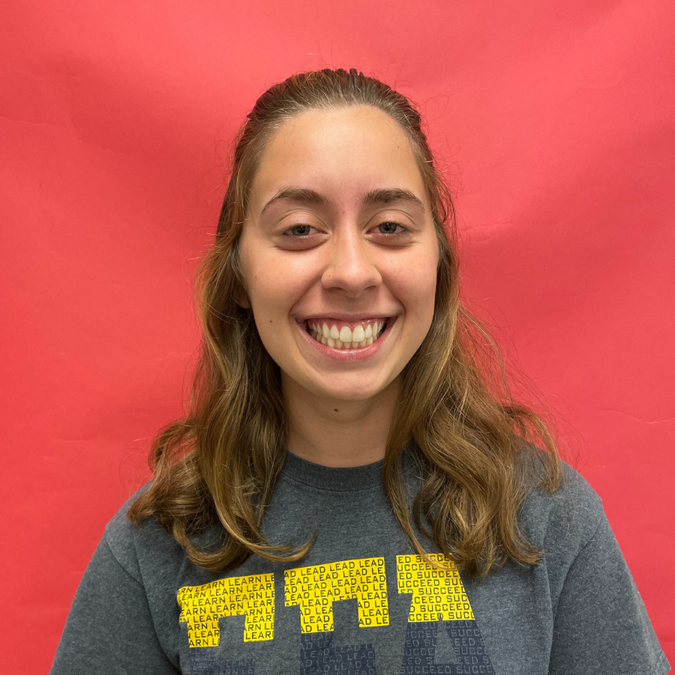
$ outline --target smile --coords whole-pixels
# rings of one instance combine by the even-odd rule
[[[388,319],[374,319],[359,321],[354,323],[340,322],[330,319],[322,320],[307,320],[307,333],[316,341],[331,348],[341,350],[360,349],[370,346],[379,338],[386,328]]]

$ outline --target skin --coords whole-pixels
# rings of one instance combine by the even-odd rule
[[[248,297],[240,303],[251,307],[262,342],[281,370],[282,391],[289,415],[289,450],[300,457],[325,466],[360,466],[382,459],[400,384],[401,372],[427,335],[433,316],[439,250],[426,190],[405,132],[385,112],[361,106],[331,110],[311,110],[286,121],[268,142],[253,182],[249,206],[240,241],[241,261]],[[356,317],[393,316],[397,318],[373,355],[364,360],[345,362],[327,356],[309,342],[300,323],[308,317],[333,317],[337,315]],[[421,203],[402,198],[364,205],[364,196],[375,189],[404,189]],[[323,204],[310,203],[298,196],[272,199],[287,187],[311,190],[320,195]]]

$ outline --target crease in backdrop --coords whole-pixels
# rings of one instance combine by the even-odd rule
[[[415,99],[428,121],[430,141],[455,193],[461,237],[463,289],[468,305],[493,324],[513,366],[522,368],[558,418],[563,451],[599,493],[666,653],[675,664],[675,524],[672,490],[675,431],[674,205],[673,166],[675,157],[673,3],[659,0],[410,2],[275,3],[267,1],[82,3],[8,0],[0,10],[0,67],[2,71],[0,281],[3,463],[0,576],[3,617],[0,651],[3,671],[36,674],[48,671],[76,586],[105,525],[124,500],[149,477],[144,461],[154,431],[180,413],[199,336],[189,289],[197,261],[214,232],[232,138],[258,94],[274,82],[304,68],[354,66],[383,79]]]

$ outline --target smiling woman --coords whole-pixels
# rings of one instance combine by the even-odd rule
[[[239,244],[244,283],[259,335],[268,353],[280,368],[282,388],[292,423],[288,447],[294,454],[330,466],[353,466],[378,460],[385,456],[386,435],[381,432],[394,411],[402,371],[423,342],[433,318],[440,249],[426,189],[406,133],[383,111],[364,105],[325,110],[309,110],[288,120],[267,143],[251,186],[250,201]],[[317,443],[322,420],[340,427],[333,443]],[[313,407],[312,424],[302,424],[308,406]],[[382,420],[375,428],[371,421],[376,417]]]
[[[410,673],[665,673],[669,669],[596,494],[576,472],[559,460],[552,436],[537,414],[514,401],[481,367],[491,337],[460,301],[452,200],[437,171],[416,110],[407,99],[379,81],[351,69],[298,74],[266,91],[257,101],[239,137],[215,241],[201,268],[203,346],[189,414],[158,433],[152,452],[153,479],[110,523],[78,590],[52,672],[57,673]]]

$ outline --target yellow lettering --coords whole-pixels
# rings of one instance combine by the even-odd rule
[[[323,565],[292,569],[285,572],[285,606],[299,605],[300,609],[301,629],[302,633],[334,631],[332,605],[334,601],[357,599],[359,627],[367,627],[373,625],[367,603],[368,598],[379,598],[376,625],[389,625],[389,617],[386,590],[386,581],[384,557],[340,561]]]
[[[238,616],[245,615],[244,642],[273,640],[274,614],[274,574],[266,574],[224,578],[199,586],[186,586],[179,589],[177,596],[178,603],[181,608],[180,621],[187,624],[189,647],[218,647],[220,638],[219,617]]]
[[[412,594],[411,604],[408,622],[426,622],[462,620],[474,620],[474,615],[458,571],[451,559],[443,554],[429,554],[429,558],[445,566],[445,570],[440,570],[423,560],[420,555],[397,556],[397,582],[398,592]]]

